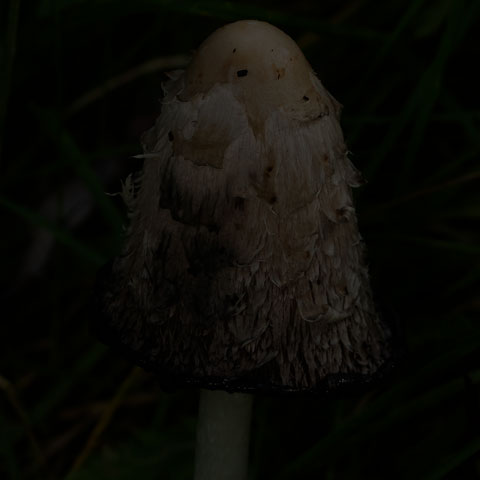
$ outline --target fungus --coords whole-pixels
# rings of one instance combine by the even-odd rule
[[[128,352],[140,366],[156,373],[164,388],[188,385],[248,394],[255,392],[324,392],[354,381],[368,381],[389,360],[389,331],[376,314],[350,190],[361,183],[360,175],[350,162],[339,122],[340,104],[328,93],[293,40],[276,27],[260,21],[241,21],[221,27],[202,43],[185,72],[174,72],[166,84],[161,114],[154,127],[142,136],[145,160],[141,177],[125,191],[130,212],[130,222],[122,255],[117,257],[98,294],[101,319],[98,324],[103,340]],[[249,395],[202,393],[201,413],[240,409],[248,428]],[[239,425],[224,427],[244,436]],[[199,421],[199,442],[205,432]],[[224,478],[219,474],[210,472],[210,478]]]

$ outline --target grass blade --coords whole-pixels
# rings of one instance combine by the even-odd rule
[[[99,206],[105,219],[109,222],[113,232],[119,236],[122,224],[122,219],[118,211],[110,199],[105,193],[99,181],[97,176],[81,153],[74,139],[63,125],[53,112],[38,108],[33,109],[42,127],[51,138],[53,144],[57,146],[62,160],[69,165],[84,182],[91,192]]]
[[[11,0],[9,10],[6,37],[6,43],[4,64],[2,68],[2,72],[0,86],[0,166],[1,168],[2,159],[3,141],[5,124],[13,70],[13,66],[16,50],[18,24],[20,5],[20,0]]]
[[[425,0],[414,0],[409,7],[403,16],[399,21],[396,27],[383,43],[377,55],[371,63],[369,67],[356,87],[354,95],[359,95],[359,92],[365,92],[367,83],[380,65],[392,49],[392,48],[399,39],[402,33],[414,18],[425,2]]]
[[[79,383],[81,377],[88,373],[100,360],[107,353],[107,348],[97,342],[93,347],[77,360],[74,365],[70,367],[68,375],[61,376],[61,381],[55,383],[55,385],[44,398],[39,400],[31,414],[32,424],[42,421],[55,407],[61,403],[70,392],[73,387]]]
[[[352,445],[358,441],[364,441],[368,437],[374,436],[385,430],[410,419],[431,407],[447,400],[460,391],[464,385],[464,378],[457,378],[418,396],[413,397],[405,402],[398,408],[392,411],[382,397],[368,406],[366,411],[359,416],[349,417],[341,423],[328,435],[285,467],[279,475],[280,479],[294,478],[295,475],[311,472],[340,457],[348,449],[348,445]],[[471,374],[472,382],[477,383],[480,379],[480,370]]]
[[[138,367],[134,367],[122,383],[102,414],[95,427],[91,433],[84,447],[75,460],[69,474],[71,474],[79,470],[85,462],[98,442],[99,438],[110,422],[116,410],[117,410],[128,391],[132,386],[145,373]]]
[[[383,41],[385,37],[383,33],[363,27],[355,27],[318,20],[314,16],[310,17],[298,15],[291,15],[291,13],[262,6],[262,4],[212,0],[203,1],[193,0],[185,0],[181,2],[174,0],[139,0],[135,2],[120,2],[115,5],[115,15],[127,15],[138,10],[147,11],[157,14],[168,12],[201,17],[209,17],[221,19],[227,21],[234,21],[244,19],[257,19],[289,27],[341,36],[347,38],[352,38],[379,41]],[[111,0],[101,0],[94,3],[96,8],[104,10],[111,7],[113,3]],[[64,6],[60,4],[58,9],[65,10],[87,2],[80,0],[76,2],[69,2]],[[47,18],[52,13],[46,9],[39,13],[43,18]],[[94,20],[96,16],[92,11],[90,17]]]
[[[449,474],[456,468],[468,460],[480,451],[480,438],[476,438],[464,446],[458,451],[440,460],[440,466],[436,467],[432,472],[423,477],[426,480],[437,480],[445,478]]]
[[[104,264],[106,260],[103,256],[96,252],[77,240],[70,232],[54,224],[42,216],[26,207],[13,202],[0,196],[0,205],[13,214],[21,218],[31,225],[47,229],[55,238],[58,242],[66,246],[82,258],[91,262],[98,267]]]
[[[440,95],[445,68],[454,47],[455,34],[463,17],[463,2],[455,2],[452,7],[457,9],[450,13],[445,30],[439,45],[437,55],[433,62],[425,73],[424,81],[425,88],[422,89],[422,96],[419,100],[419,109],[410,136],[410,141],[408,142],[403,164],[398,180],[397,190],[402,190],[408,180],[416,155],[423,140],[425,131],[432,111]]]

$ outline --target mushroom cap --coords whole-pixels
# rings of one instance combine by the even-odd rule
[[[199,46],[186,72],[186,87],[179,97],[184,100],[190,99],[196,95],[205,94],[217,84],[229,84],[236,98],[244,104],[251,117],[265,119],[273,109],[280,109],[304,116],[317,111],[321,100],[318,94],[316,85],[318,81],[310,65],[300,49],[293,39],[275,26],[265,22],[253,20],[245,20],[225,25],[214,32]]]
[[[381,321],[374,306],[350,189],[359,184],[359,175],[349,160],[338,118],[338,102],[325,90],[292,38],[265,22],[241,21],[220,28],[201,45],[186,72],[176,72],[164,87],[166,93],[158,121],[142,138],[145,156],[142,174],[136,182],[126,182],[124,195],[130,210],[130,224],[122,254],[116,258],[96,290],[97,330],[105,341],[131,355],[139,365],[156,372],[163,386],[190,385],[238,391],[319,392],[358,381],[368,382],[387,366],[391,357],[390,331]]]

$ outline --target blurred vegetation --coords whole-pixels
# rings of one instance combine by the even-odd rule
[[[100,345],[90,334],[86,307],[98,267],[118,251],[125,211],[118,197],[103,194],[120,191],[120,180],[138,167],[139,134],[151,126],[160,109],[162,71],[183,67],[194,48],[214,29],[231,20],[253,18],[270,21],[289,33],[300,45],[323,82],[344,107],[342,122],[354,164],[363,171],[370,183],[355,193],[361,230],[367,244],[373,286],[386,315],[398,318],[405,345],[404,359],[388,379],[368,391],[339,397],[305,398],[257,397],[252,430],[251,479],[480,479],[480,329],[479,320],[480,106],[478,63],[480,2],[476,0],[349,0],[245,1],[98,0],[7,0],[0,3],[0,210],[1,214],[0,479],[188,479],[192,477],[197,391],[161,392],[152,378]]]

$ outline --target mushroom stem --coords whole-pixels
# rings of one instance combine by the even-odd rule
[[[197,431],[197,439],[195,461],[195,473],[194,480],[243,480],[247,479],[250,423],[253,399],[253,395],[218,391],[201,390]]]

